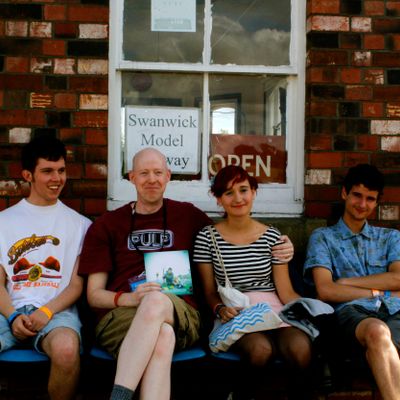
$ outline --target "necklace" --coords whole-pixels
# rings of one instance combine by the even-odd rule
[[[161,240],[161,246],[160,251],[162,251],[164,247],[165,240],[167,228],[167,200],[163,199],[162,209],[163,219],[163,232]],[[135,229],[136,207],[136,203],[135,201],[132,208],[131,221],[129,235],[130,236],[131,236]],[[143,252],[141,248],[139,248],[136,242],[128,237],[128,240],[134,247],[139,253],[143,254]]]

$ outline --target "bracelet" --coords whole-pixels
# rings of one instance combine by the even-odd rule
[[[53,312],[47,307],[46,306],[42,306],[38,309],[41,311],[47,316],[49,320],[51,320],[53,316]]]
[[[19,315],[22,315],[22,313],[17,311],[14,311],[7,319],[9,326],[11,327],[13,323]]]
[[[120,297],[124,292],[123,291],[119,291],[115,294],[114,299],[114,303],[115,307],[118,307],[118,301]]]
[[[215,316],[219,318],[221,317],[220,314],[220,310],[224,307],[226,307],[225,304],[221,303],[219,303],[215,305],[213,311]]]
[[[379,296],[380,294],[380,290],[375,289],[371,289],[372,296],[375,297]]]
[[[385,290],[384,292],[384,296],[387,297],[391,297],[391,291],[389,290]]]

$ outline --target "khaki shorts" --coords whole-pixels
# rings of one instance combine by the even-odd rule
[[[95,333],[98,344],[108,351],[114,358],[118,357],[119,350],[138,308],[136,307],[118,307],[107,313],[100,321],[96,328]],[[175,295],[171,294],[166,294],[172,302],[174,307],[174,328],[176,339],[175,350],[181,350],[190,347],[199,339],[200,321],[200,313],[182,299]]]

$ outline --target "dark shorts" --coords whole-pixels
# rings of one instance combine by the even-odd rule
[[[358,305],[350,305],[346,306],[337,312],[337,320],[341,334],[342,334],[345,341],[350,345],[358,342],[355,335],[356,329],[360,322],[368,318],[375,318],[384,322],[389,328],[392,336],[392,340],[397,349],[400,350],[400,312],[390,315],[385,305],[383,303],[378,311],[369,311]]]
[[[96,328],[96,341],[115,358],[117,358],[121,344],[126,334],[137,311],[137,307],[118,307],[108,312],[100,321]],[[175,295],[171,294],[167,294],[174,306],[174,328],[176,339],[175,350],[181,350],[191,346],[199,339],[200,321],[200,315],[198,311],[182,299]]]

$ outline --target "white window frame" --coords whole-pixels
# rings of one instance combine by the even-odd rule
[[[304,132],[305,92],[305,38],[306,0],[291,0],[291,27],[290,66],[260,66],[222,65],[208,64],[140,62],[122,60],[123,0],[110,0],[109,75],[108,172],[108,197],[107,208],[113,209],[135,199],[136,193],[133,185],[122,177],[121,170],[123,159],[121,152],[121,137],[124,131],[124,115],[121,109],[122,73],[128,71],[191,72],[201,72],[205,74],[204,99],[208,99],[208,73],[252,73],[275,74],[288,76],[287,95],[287,123],[286,148],[288,156],[286,174],[287,180],[286,184],[260,184],[253,210],[255,216],[270,217],[299,217],[303,211],[304,185]],[[202,147],[202,179],[195,181],[170,181],[164,196],[178,200],[191,202],[212,216],[221,214],[215,200],[209,193],[209,182],[207,170],[207,159],[209,148],[209,130],[206,126],[209,122],[210,102],[204,101]],[[211,14],[211,0],[205,0],[205,12]],[[210,33],[211,27],[207,18],[203,35]],[[205,49],[206,53],[211,51],[208,45]],[[209,59],[206,54],[205,59]]]

